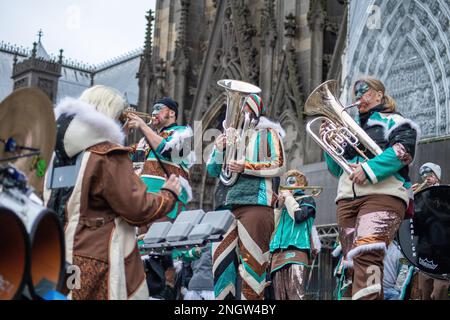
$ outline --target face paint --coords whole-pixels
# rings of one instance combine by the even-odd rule
[[[424,180],[433,172],[431,168],[427,167],[425,167],[421,169],[419,173],[420,175]]]
[[[156,103],[153,107],[153,111],[152,114],[154,114],[154,115],[159,113],[164,107],[167,107],[163,104],[159,103],[157,105]]]
[[[287,177],[286,181],[286,185],[288,186],[292,186],[296,185],[296,178],[292,176],[288,177]]]
[[[365,82],[363,81],[359,81],[355,84],[354,88],[355,98],[357,101],[361,99],[364,94],[370,90],[370,89],[369,85]]]

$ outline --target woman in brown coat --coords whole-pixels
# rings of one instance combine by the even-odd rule
[[[60,215],[65,227],[66,260],[79,270],[79,282],[75,281],[69,296],[74,300],[91,299],[148,299],[148,293],[143,266],[136,243],[136,227],[141,226],[161,217],[172,209],[181,189],[178,179],[172,175],[159,193],[147,193],[147,187],[133,171],[128,148],[123,146],[124,136],[117,120],[127,104],[121,95],[113,89],[102,86],[95,86],[85,91],[79,99],[64,99],[55,110],[57,121],[57,140],[53,162],[55,168],[75,164],[77,157],[81,156],[81,163],[75,184],[72,188],[47,189],[44,196],[48,206],[53,207]]]

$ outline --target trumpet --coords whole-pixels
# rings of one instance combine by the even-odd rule
[[[428,175],[423,175],[422,179],[424,180],[423,182],[419,184],[420,183],[416,183],[412,186],[413,192],[413,194],[415,194],[419,192],[428,187],[428,184],[427,179]]]
[[[119,118],[119,120],[126,123],[128,120],[128,116],[129,114],[133,114],[139,117],[144,120],[147,124],[147,125],[151,125],[151,124],[154,120],[155,117],[152,115],[147,113],[136,111],[135,109],[131,108],[127,108],[127,109],[123,111],[123,112]]]
[[[304,198],[311,197],[317,197],[321,194],[323,190],[323,186],[289,186],[281,185],[279,188],[280,191],[287,190],[311,190],[311,193],[307,194],[300,196],[296,196],[293,198],[297,201]]]
[[[415,183],[412,187],[413,191],[414,189],[413,193],[415,194],[419,192],[425,188],[426,188],[427,184],[427,183],[426,179],[425,181],[419,184],[420,183]]]

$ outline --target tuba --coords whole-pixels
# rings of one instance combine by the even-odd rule
[[[225,79],[217,82],[217,84],[225,89],[227,97],[226,114],[223,126],[227,139],[224,162],[220,176],[221,182],[226,186],[232,186],[237,181],[239,174],[229,170],[228,165],[232,160],[237,161],[242,160],[245,156],[245,139],[247,131],[252,129],[256,126],[257,122],[253,120],[248,112],[243,112],[247,97],[251,94],[257,94],[261,92],[261,88],[245,82],[234,80],[229,80]]]
[[[354,148],[357,153],[367,160],[369,159],[360,148],[360,144],[370,151],[375,156],[381,154],[382,150],[368,135],[353,119],[346,110],[360,104],[358,102],[347,107],[343,106],[337,97],[339,83],[335,80],[330,80],[323,83],[314,90],[308,98],[305,104],[304,110],[307,115],[320,115],[307,123],[306,130],[328,155],[330,155],[333,159],[349,176],[353,171],[348,162],[344,157],[345,150],[347,146]],[[318,122],[322,122],[324,127],[321,134],[315,132],[312,126]]]

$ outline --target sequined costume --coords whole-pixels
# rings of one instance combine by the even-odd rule
[[[276,300],[303,300],[306,298],[305,285],[311,264],[314,257],[320,249],[320,241],[318,237],[316,229],[313,225],[316,212],[316,205],[313,197],[306,197],[302,189],[295,189],[292,194],[286,197],[283,207],[275,209],[275,230],[270,244],[271,260],[271,277]],[[293,186],[287,182],[291,176],[294,180],[296,185],[306,185],[296,181],[306,177],[297,170],[290,170],[286,175],[286,185]],[[296,200],[295,197],[303,197]]]

